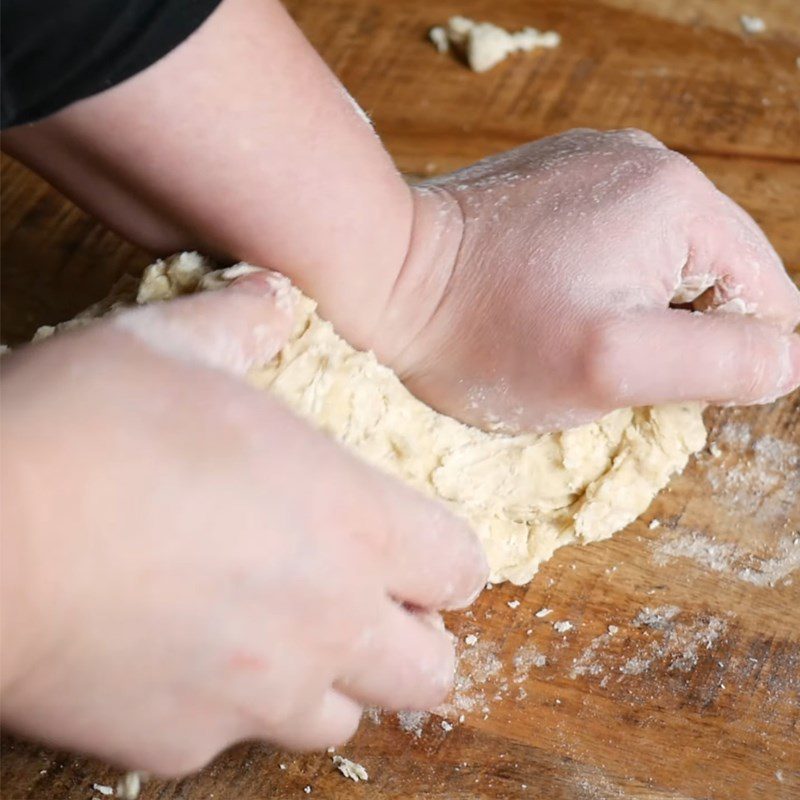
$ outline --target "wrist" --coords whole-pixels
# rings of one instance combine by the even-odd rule
[[[402,376],[414,363],[420,342],[424,340],[447,294],[454,272],[463,236],[464,216],[458,201],[446,190],[433,185],[419,185],[411,187],[413,211],[407,249],[381,318],[381,326],[370,345],[381,362],[391,366]]]
[[[30,654],[35,623],[31,618],[30,599],[32,592],[31,584],[35,582],[35,571],[31,566],[31,555],[27,533],[28,527],[23,476],[24,468],[18,460],[20,442],[15,442],[8,428],[10,416],[8,406],[4,403],[2,487],[3,500],[0,518],[0,633],[0,698],[6,706],[9,691],[25,673]]]
[[[0,439],[2,452],[0,522],[0,691],[4,719],[12,713],[14,702],[32,672],[52,656],[59,626],[72,616],[72,609],[64,602],[63,579],[72,571],[65,567],[62,542],[69,539],[69,522],[63,515],[64,499],[72,495],[68,473],[60,473],[58,446],[37,419],[37,403],[16,390],[20,382],[26,383],[18,368],[12,375],[10,368],[4,375],[2,435]],[[58,542],[46,534],[56,531]],[[6,358],[25,359],[25,354]]]

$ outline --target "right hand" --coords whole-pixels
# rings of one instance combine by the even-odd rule
[[[800,386],[800,337],[792,333],[800,321],[800,294],[756,221],[720,191],[689,160],[641,130],[601,131],[578,129],[536,141],[414,187],[416,214],[411,242],[395,293],[369,346],[400,375],[417,397],[443,412],[491,430],[558,431],[598,419],[617,408],[692,401],[727,403],[768,403]]]
[[[196,768],[239,739],[262,738],[291,749],[316,749],[343,742],[354,732],[365,703],[392,709],[425,709],[440,703],[451,685],[454,664],[453,641],[428,612],[469,604],[487,579],[487,569],[480,545],[467,526],[441,507],[366,465],[273,400],[228,374],[275,354],[290,327],[265,282],[248,278],[243,286],[134,310],[3,358],[3,721],[21,732],[112,760],[124,766],[174,776]]]

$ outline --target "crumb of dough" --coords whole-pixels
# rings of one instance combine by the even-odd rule
[[[741,14],[739,19],[742,29],[747,33],[751,35],[766,32],[766,23],[762,18],[745,14]]]
[[[333,763],[341,774],[345,777],[357,783],[361,781],[366,782],[369,778],[368,772],[362,765],[352,761],[339,755],[337,755],[332,758]]]
[[[574,626],[571,622],[567,621],[557,621],[553,623],[553,627],[556,632],[562,634],[572,630]]]
[[[436,48],[439,53],[446,53],[449,49],[449,39],[446,29],[442,26],[435,26],[429,30],[429,38]]]
[[[532,27],[527,27],[515,32],[511,32],[490,22],[478,22],[463,16],[458,15],[450,18],[445,26],[434,26],[429,32],[429,37],[439,53],[447,52],[451,45],[464,55],[470,68],[476,72],[485,72],[505,59],[510,54],[516,52],[530,52],[536,49],[558,47],[561,42],[560,35],[553,31],[542,32]]]
[[[139,771],[127,772],[117,783],[116,794],[122,800],[137,800],[141,791],[142,782],[147,779],[147,774]]]

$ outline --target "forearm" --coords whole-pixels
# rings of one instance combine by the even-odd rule
[[[196,247],[223,257],[248,260],[283,271],[320,302],[322,312],[334,317],[342,331],[357,341],[368,342],[403,262],[412,229],[411,195],[368,123],[278,2],[259,0],[227,0],[194,35],[158,63],[119,86],[74,105],[40,123],[13,130],[4,136],[4,146],[112,227],[155,252]]]

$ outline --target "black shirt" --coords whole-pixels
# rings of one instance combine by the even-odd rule
[[[196,30],[222,0],[2,0],[0,38],[0,117],[3,128],[35,121],[55,112],[74,102],[105,90],[125,80],[159,60]]]

